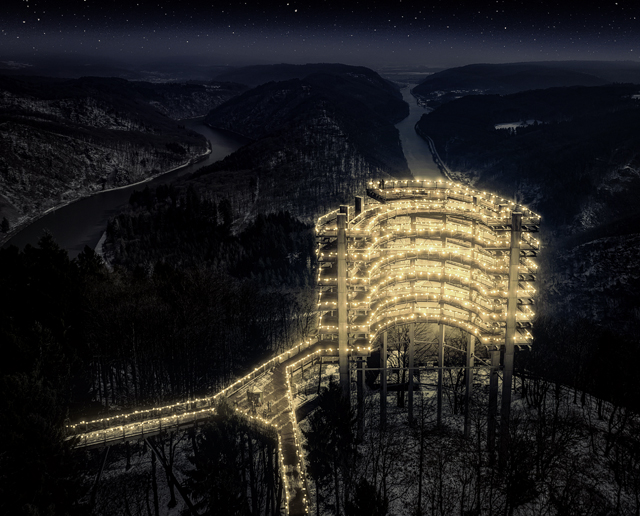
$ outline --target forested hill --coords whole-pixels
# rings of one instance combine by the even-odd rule
[[[402,99],[399,90],[373,72],[359,73],[360,68],[348,67],[349,72],[333,73],[316,73],[301,79],[269,83],[248,91],[213,110],[205,120],[209,125],[234,131],[257,140],[220,162],[198,172],[196,179],[200,188],[225,189],[232,187],[233,195],[253,199],[259,211],[283,209],[310,219],[319,213],[362,192],[366,183],[371,177],[386,176],[405,178],[410,174],[400,145],[399,134],[394,125],[408,115],[408,106]],[[241,210],[246,209],[239,198],[236,208]]]
[[[545,241],[556,243],[559,247],[545,250],[542,256],[549,266],[541,291],[542,310],[553,310],[556,314],[567,312],[612,325],[617,330],[630,330],[640,325],[636,307],[640,305],[640,276],[635,265],[640,246],[638,235],[640,180],[640,85],[610,85],[598,87],[559,88],[531,91],[505,96],[468,96],[445,104],[419,120],[419,130],[433,138],[442,158],[454,172],[455,179],[497,192],[539,211],[543,218]]]
[[[631,62],[590,62],[574,61],[570,62],[548,62],[489,64],[476,64],[444,70],[429,76],[412,91],[426,100],[432,108],[441,104],[462,96],[472,94],[510,94],[528,90],[576,86],[595,86],[618,82],[640,82],[640,64]]]
[[[244,86],[220,83],[202,84],[169,84],[133,83],[123,79],[105,78],[57,79],[37,77],[0,77],[0,211],[0,219],[5,218],[14,226],[52,207],[94,191],[136,182],[181,164],[206,151],[206,142],[201,135],[189,131],[167,116],[182,117],[207,114],[208,110],[242,91]]]
[[[302,79],[316,73],[343,74],[350,74],[364,76],[368,77],[372,81],[379,82],[380,78],[377,73],[370,69],[365,67],[348,65],[336,63],[311,63],[313,64],[295,65],[291,64],[259,65],[250,66],[229,70],[215,76],[216,80],[245,84],[253,87],[270,82],[279,82],[294,79]]]

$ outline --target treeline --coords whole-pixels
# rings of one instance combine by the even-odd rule
[[[287,212],[260,214],[236,235],[232,234],[232,225],[237,216],[231,202],[225,198],[217,202],[212,196],[200,197],[192,184],[185,188],[185,184],[166,186],[134,192],[130,199],[130,211],[117,217],[108,223],[105,249],[112,264],[124,266],[131,270],[141,267],[150,272],[158,263],[179,267],[208,266],[229,273],[234,277],[257,280],[260,285],[269,285],[280,288],[302,287],[314,284],[315,250],[315,238],[312,228],[293,217]]]
[[[435,373],[422,373],[420,390],[415,393],[415,426],[406,427],[406,409],[396,409],[389,395],[387,426],[379,426],[379,398],[369,391],[366,401],[364,431],[358,434],[358,415],[342,397],[340,386],[334,384],[320,394],[315,411],[302,423],[308,472],[313,488],[312,500],[319,514],[354,515],[412,514],[437,516],[450,514],[567,515],[637,514],[640,498],[640,405],[634,366],[640,352],[639,342],[603,330],[585,320],[572,325],[558,319],[545,319],[536,325],[536,345],[530,350],[516,351],[514,394],[509,444],[503,461],[486,446],[488,393],[486,376],[478,370],[470,410],[471,430],[469,439],[462,436],[464,401],[459,405],[460,378],[464,384],[464,367],[456,361],[444,379],[444,425],[436,426]],[[399,349],[398,343],[405,338],[401,335],[390,338],[392,349]]]
[[[45,513],[60,514],[83,510],[78,505],[82,488],[78,476],[80,468],[71,454],[70,444],[64,441],[64,422],[98,417],[103,414],[175,401],[213,392],[268,355],[304,338],[313,326],[313,297],[267,287],[262,283],[233,276],[207,264],[182,269],[163,262],[155,265],[152,271],[136,268],[131,272],[121,266],[110,272],[99,257],[87,247],[74,261],[46,235],[36,247],[27,246],[22,252],[14,247],[0,250],[0,341],[4,358],[0,366],[1,459],[0,510],[7,514]],[[242,272],[250,277],[253,272],[246,267]]]
[[[616,165],[621,169],[637,158],[637,149],[640,142],[640,103],[631,97],[639,91],[637,85],[611,85],[599,87],[556,88],[531,91],[505,96],[468,96],[446,104],[420,119],[419,128],[433,138],[441,157],[452,170],[460,171],[464,177],[474,177],[475,184],[518,200],[539,211],[551,226],[572,224],[591,196],[596,196],[608,206],[598,214],[602,219],[612,220],[636,209],[627,188],[599,192],[598,188]],[[495,124],[519,122],[526,120],[537,120],[543,122],[511,131],[495,129]],[[633,189],[637,183],[632,180]]]

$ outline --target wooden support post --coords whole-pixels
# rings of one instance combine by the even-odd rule
[[[488,413],[487,436],[488,441],[486,445],[493,463],[494,458],[497,422],[498,379],[498,373],[500,366],[500,349],[491,350],[491,364],[489,384],[489,402]]]
[[[437,392],[437,426],[442,427],[442,416],[443,394],[443,378],[444,356],[445,326],[444,324],[438,324],[438,369]]]
[[[383,336],[382,346],[380,359],[381,363],[381,377],[380,381],[381,385],[380,404],[380,424],[383,429],[386,425],[387,407],[387,335],[388,337],[387,331],[384,331]]]
[[[340,384],[344,395],[350,397],[350,385],[348,356],[347,301],[347,266],[346,262],[347,246],[346,237],[347,213],[338,213],[337,218],[337,271],[338,293],[338,322],[339,368]]]
[[[364,431],[364,380],[365,376],[364,371],[364,362],[363,357],[358,357],[357,362],[357,416],[358,422],[357,435],[359,440],[362,439]]]
[[[358,216],[362,212],[364,204],[364,198],[361,196],[356,196],[355,199],[355,211],[354,216]]]
[[[409,325],[409,358],[408,371],[409,375],[408,382],[408,423],[411,425],[414,421],[414,371],[415,349],[415,321]],[[416,277],[415,273],[416,259],[416,254],[415,250],[416,240],[415,236],[410,238],[410,244],[412,251],[412,257],[410,260],[410,267],[413,278],[410,283],[412,299],[412,310],[415,314],[416,309],[415,290],[415,285]],[[410,227],[412,235],[416,234],[416,214],[410,215]]]
[[[466,350],[465,393],[465,408],[464,431],[465,438],[470,437],[470,428],[471,424],[470,411],[473,386],[473,372],[474,362],[475,338],[473,334],[468,334],[468,340]]]
[[[106,446],[104,452],[100,468],[96,476],[93,487],[91,493],[89,505],[89,514],[91,514],[93,510],[95,503],[97,493],[100,480],[107,461],[108,454],[111,446]]]
[[[414,382],[413,378],[414,366],[415,344],[415,323],[411,323],[409,326],[409,353],[408,376],[408,421],[410,425],[414,423],[414,397],[413,392]]]
[[[516,320],[518,277],[518,270],[520,255],[520,246],[522,214],[515,211],[512,216],[509,275],[507,314],[505,337],[504,361],[500,426],[500,464],[503,468],[507,463],[510,440],[509,428],[514,352],[514,344],[516,329]]]

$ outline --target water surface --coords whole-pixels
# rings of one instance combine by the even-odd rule
[[[202,167],[218,161],[236,150],[250,140],[225,131],[211,129],[202,123],[202,118],[181,121],[185,126],[204,135],[209,140],[212,150],[207,159],[167,173],[144,183],[98,193],[71,203],[47,214],[23,229],[9,240],[4,246],[15,245],[22,249],[26,244],[36,245],[39,239],[47,232],[51,234],[60,247],[67,250],[71,258],[75,257],[87,246],[94,248],[105,230],[108,220],[123,210],[127,203],[132,192],[137,189],[142,189],[146,186],[155,186],[171,182],[181,176],[192,173]]]
[[[415,126],[422,115],[427,113],[428,110],[420,106],[410,91],[416,84],[411,84],[401,90],[404,100],[410,105],[410,112],[409,116],[395,126],[400,131],[400,137],[404,154],[407,160],[409,168],[416,179],[434,180],[441,179],[445,179],[434,162],[429,146],[415,131]]]

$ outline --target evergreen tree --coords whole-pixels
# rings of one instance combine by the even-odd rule
[[[375,486],[368,482],[366,478],[362,478],[357,485],[355,491],[353,498],[346,503],[346,516],[386,516],[388,509],[388,499],[376,490]]]
[[[203,427],[198,439],[197,447],[194,456],[189,459],[195,465],[195,469],[188,473],[189,477],[187,483],[192,490],[195,506],[201,514],[244,515],[248,505],[247,496],[241,476],[242,459],[239,438],[241,424],[239,420],[226,405],[220,405],[220,415],[213,418],[211,422]]]
[[[309,421],[311,429],[305,433],[308,442],[309,458],[311,473],[317,485],[322,485],[328,477],[333,477],[336,505],[334,509],[335,514],[341,514],[340,505],[346,500],[351,489],[352,477],[355,470],[354,463],[357,457],[357,452],[353,428],[356,420],[355,414],[339,385],[332,383],[319,395],[319,407],[310,417]],[[342,482],[342,494],[339,486]]]

